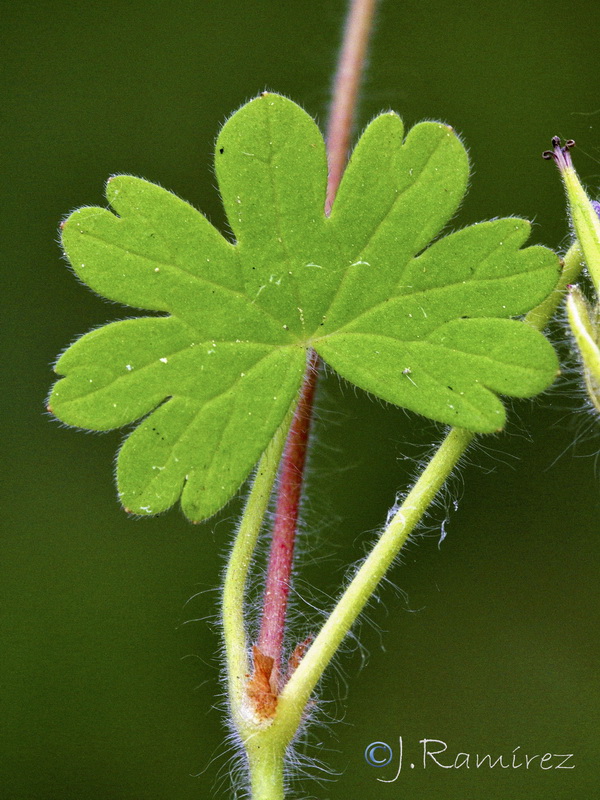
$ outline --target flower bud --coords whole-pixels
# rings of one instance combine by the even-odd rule
[[[600,305],[592,308],[577,286],[570,286],[566,304],[569,323],[577,345],[583,369],[583,375],[587,392],[590,400],[600,414]]]
[[[581,247],[588,270],[596,291],[597,296],[600,296],[600,219],[599,214],[600,204],[589,199],[572,164],[570,150],[576,142],[568,139],[562,147],[560,137],[552,138],[553,149],[544,152],[544,158],[553,159],[559,168],[566,192],[574,231]]]

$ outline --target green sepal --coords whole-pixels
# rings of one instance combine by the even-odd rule
[[[575,340],[582,364],[585,384],[588,396],[595,409],[600,413],[600,304],[594,309],[590,306],[577,286],[571,286],[568,293],[566,306],[569,324]]]

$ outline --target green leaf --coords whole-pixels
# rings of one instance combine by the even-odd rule
[[[528,397],[548,387],[558,370],[555,354],[543,336],[516,318],[541,302],[557,283],[558,258],[544,247],[520,249],[529,234],[529,223],[512,218],[477,224],[431,243],[454,214],[466,190],[469,166],[464,148],[452,129],[440,123],[420,123],[405,138],[402,123],[394,113],[382,114],[369,125],[354,150],[329,218],[324,215],[327,168],[323,139],[313,120],[293,102],[268,93],[243,106],[223,127],[216,144],[216,172],[234,241],[230,243],[197,211],[164,189],[128,175],[110,179],[106,195],[113,210],[86,207],[72,214],[62,228],[63,245],[76,274],[95,291],[111,300],[168,315],[127,319],[88,333],[72,345],[55,365],[59,379],[50,398],[51,409],[65,423],[95,430],[108,430],[144,419],[125,441],[118,458],[117,477],[122,504],[137,514],[157,514],[181,499],[184,512],[195,521],[214,514],[238,490],[297,396],[308,349],[312,347],[344,377],[379,397],[440,421],[480,432],[496,431],[504,425],[505,410],[497,394]]]
[[[538,247],[519,250],[530,229],[524,220],[507,219],[475,225],[438,241],[403,269],[401,281],[389,297],[342,326],[329,322],[316,350],[347,379],[389,401],[445,422],[485,433],[502,428],[505,420],[504,406],[492,391],[523,398],[544,390],[557,369],[554,353],[540,334],[523,323],[505,318],[526,312],[541,287],[552,288],[554,272],[548,270],[548,250]]]

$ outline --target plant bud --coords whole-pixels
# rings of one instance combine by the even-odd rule
[[[583,369],[583,375],[588,396],[596,410],[600,413],[600,306],[591,307],[577,286],[570,286],[567,298],[567,311],[569,324],[575,338]]]

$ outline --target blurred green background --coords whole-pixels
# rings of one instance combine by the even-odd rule
[[[88,435],[63,428],[43,412],[54,358],[75,336],[131,311],[96,299],[67,269],[56,242],[60,219],[79,204],[103,204],[103,183],[112,173],[127,172],[158,182],[205,211],[218,227],[224,224],[212,170],[212,145],[219,126],[236,107],[266,87],[289,95],[324,124],[345,2],[206,1],[46,2],[2,3],[2,144],[3,458],[0,600],[0,799],[15,800],[153,800],[232,797],[221,710],[217,591],[239,501],[206,525],[191,526],[177,509],[158,519],[131,521],[117,506],[112,478],[113,458],[123,433]],[[600,546],[599,429],[583,411],[575,377],[568,366],[560,383],[537,402],[515,403],[506,435],[481,439],[415,545],[410,546],[359,629],[361,648],[351,642],[323,687],[317,725],[299,754],[322,760],[340,775],[332,781],[295,783],[299,797],[425,800],[591,798],[600,782],[597,740],[600,705],[598,617]],[[381,109],[395,108],[409,125],[428,117],[448,121],[465,137],[474,165],[472,189],[455,223],[458,227],[486,217],[515,214],[535,219],[534,240],[564,248],[568,231],[558,174],[540,155],[554,133],[577,139],[576,164],[587,185],[597,187],[600,172],[599,3],[555,0],[474,4],[386,0],[381,4],[360,113],[360,127]],[[296,604],[298,635],[313,628],[343,580],[345,566],[363,556],[397,491],[404,489],[440,429],[398,409],[385,408],[328,375],[322,382]],[[523,753],[574,753],[575,770],[422,768],[418,756],[420,738],[442,739],[451,753]],[[396,761],[381,770],[368,765],[363,754],[370,741],[385,741],[397,751],[399,735],[404,737],[405,769],[395,783]],[[439,543],[442,521],[448,536]]]

